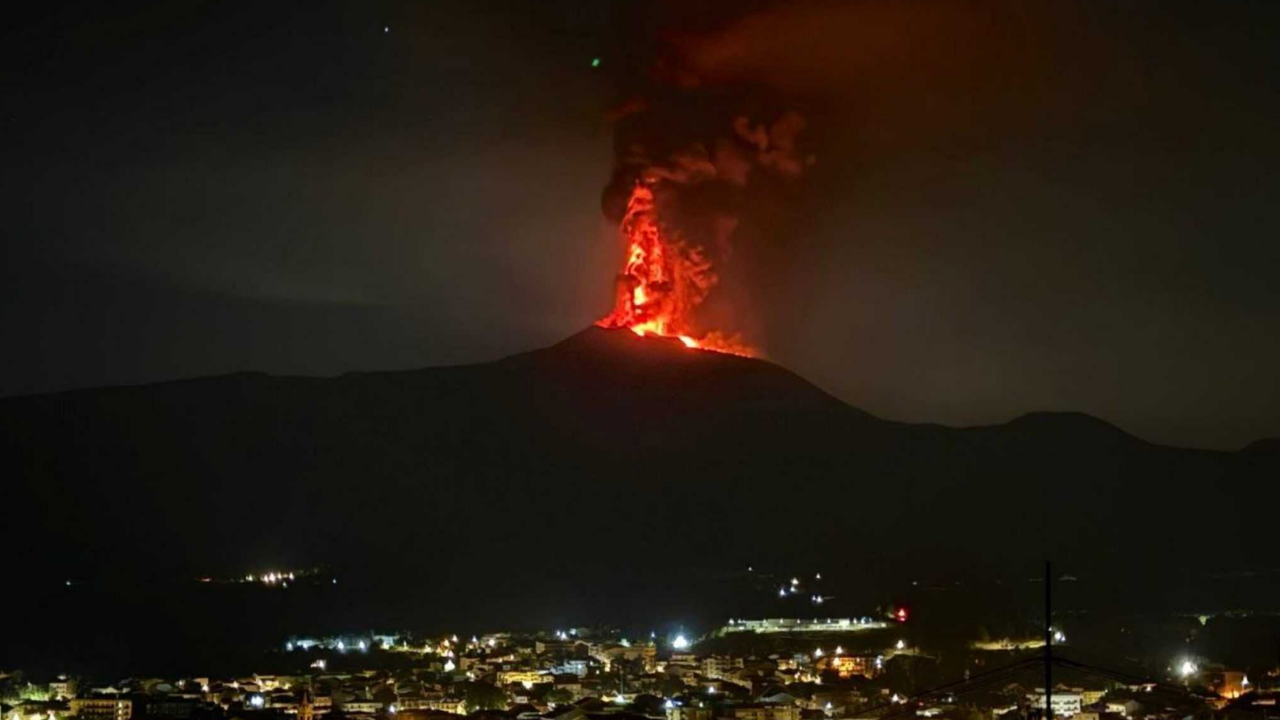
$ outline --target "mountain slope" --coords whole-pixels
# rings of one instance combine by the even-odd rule
[[[584,568],[614,568],[621,558],[675,558],[674,567],[732,566],[753,559],[809,558],[813,562],[913,564],[915,568],[1007,562],[1050,554],[1083,562],[1156,561],[1173,535],[1192,527],[1205,536],[1180,562],[1248,561],[1258,539],[1253,507],[1276,499],[1274,457],[1155,447],[1085,415],[1040,413],[997,426],[961,429],[888,423],[846,405],[782,368],[763,361],[687,350],[678,344],[593,328],[554,346],[485,364],[316,379],[244,374],[136,387],[100,389],[0,401],[4,474],[12,479],[6,535],[30,552],[28,567],[80,577],[103,572],[235,572],[267,562],[332,563],[472,581],[478,563],[508,563],[510,576],[568,577]],[[529,567],[524,552],[537,542],[561,549]]]

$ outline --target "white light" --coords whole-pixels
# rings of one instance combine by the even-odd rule
[[[715,686],[708,686],[707,690],[708,694],[715,694],[716,690]]]
[[[359,650],[363,651],[367,650],[367,646],[365,642],[366,641],[361,640],[360,642],[359,640],[358,646]]]
[[[344,652],[345,650],[345,643],[341,640],[340,639],[337,643],[337,648],[340,652]]]
[[[497,644],[494,638],[489,638],[487,642],[487,643],[489,647],[493,647]]]
[[[786,597],[787,593],[787,589],[784,587],[779,589],[779,597]]]
[[[897,650],[904,650],[906,646],[905,641],[900,639],[897,642],[895,646]]]
[[[1065,634],[1060,631],[1055,631],[1053,639],[1055,643],[1064,643],[1066,639]]]
[[[250,706],[257,708],[262,708],[264,705],[264,700],[262,696],[255,694],[250,697]]]
[[[384,34],[389,34],[389,26],[384,26],[383,30]]]
[[[1247,676],[1244,676],[1241,683],[1242,687],[1246,687],[1250,685],[1250,682]]]
[[[835,650],[835,655],[839,655],[843,654],[843,647],[838,645],[836,649]]]
[[[822,579],[822,576],[820,572],[816,573],[815,574],[815,579],[820,580]]]
[[[821,648],[817,648],[814,652],[814,656],[815,658],[819,658],[823,656],[824,654],[823,650]]]
[[[672,640],[672,647],[676,649],[685,649],[689,647],[689,641],[683,634],[679,634]]]
[[[794,577],[791,580],[791,585],[796,586],[800,585],[799,584],[799,579]]]
[[[1183,661],[1180,667],[1180,674],[1184,677],[1188,677],[1197,673],[1199,668],[1189,659]]]
[[[391,704],[388,708],[389,713],[394,714],[398,712],[398,708],[395,704]]]
[[[672,710],[675,706],[671,699],[666,699],[663,706],[667,710]]]
[[[292,652],[294,648],[293,643],[291,642],[287,642],[286,645],[286,650],[290,652]]]
[[[452,672],[456,667],[455,663],[450,659],[445,662],[443,668],[445,672]]]

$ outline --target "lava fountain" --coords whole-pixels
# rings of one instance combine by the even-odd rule
[[[652,178],[636,181],[618,230],[626,248],[624,265],[617,279],[617,295],[613,311],[595,324],[607,328],[626,328],[640,336],[653,335],[679,339],[686,347],[749,356],[757,355],[752,348],[719,332],[698,333],[692,315],[719,280],[701,249],[675,237],[663,226],[656,205]]]

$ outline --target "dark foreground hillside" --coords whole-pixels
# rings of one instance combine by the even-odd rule
[[[527,614],[542,597],[559,612],[572,602],[584,612],[643,606],[654,614],[689,601],[676,578],[705,578],[750,564],[839,568],[850,583],[942,573],[999,571],[1050,556],[1064,566],[1127,574],[1258,566],[1267,562],[1267,509],[1280,500],[1280,458],[1266,442],[1238,454],[1152,446],[1088,415],[1037,413],[997,426],[963,429],[885,422],[844,404],[782,368],[763,361],[687,350],[677,344],[592,328],[555,346],[486,364],[317,379],[244,374],[134,387],[102,389],[0,400],[0,461],[5,479],[5,544],[13,567],[35,591],[67,580],[134,587],[155,581],[323,563],[366,584],[362,596],[403,612]]]

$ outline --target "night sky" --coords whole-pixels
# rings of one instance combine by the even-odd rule
[[[1038,409],[1087,411],[1151,441],[1231,449],[1280,432],[1280,259],[1274,211],[1280,156],[1277,30],[1280,7],[1272,3],[979,3],[474,2],[412,3],[42,4],[7,18],[0,48],[0,179],[5,225],[0,253],[0,394],[11,395],[251,370],[320,375],[480,361],[556,342],[609,312],[621,248],[600,208],[614,159],[612,108],[631,97],[644,73],[661,60],[706,90],[748,84],[801,107],[816,162],[775,212],[744,213],[738,258],[751,270],[746,327],[768,356],[852,404],[888,419],[953,424],[992,423]]]

